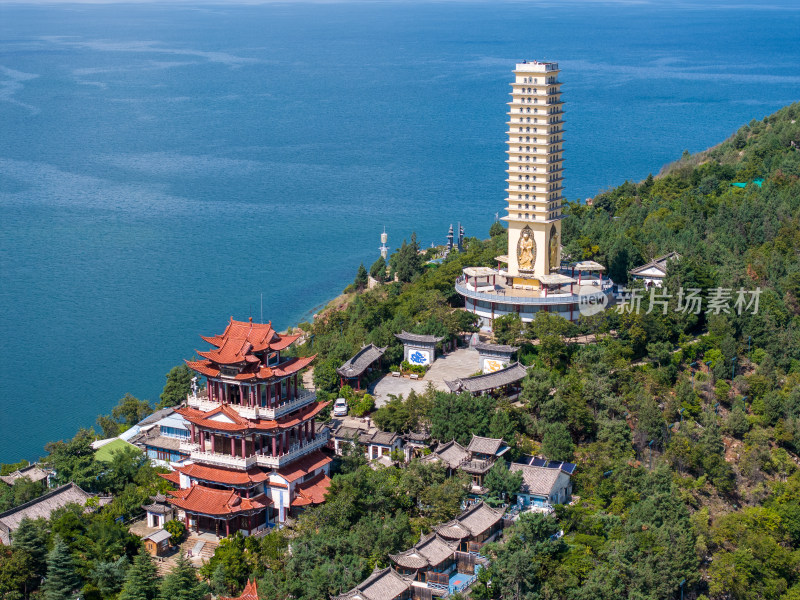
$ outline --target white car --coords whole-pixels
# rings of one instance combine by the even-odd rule
[[[343,398],[339,398],[335,400],[333,408],[333,416],[346,416],[348,412],[348,408],[347,401]]]

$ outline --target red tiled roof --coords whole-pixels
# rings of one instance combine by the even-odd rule
[[[309,357],[293,358],[288,361],[287,362],[272,368],[272,370],[276,376],[280,377],[292,374],[300,370],[308,365],[316,358],[316,354]]]
[[[186,365],[191,369],[207,377],[218,377],[220,374],[220,369],[214,366],[209,360],[201,361],[185,361]]]
[[[282,350],[288,347],[297,340],[300,336],[300,334],[292,335],[279,335],[279,340],[274,342],[270,344],[270,350]]]
[[[324,502],[324,497],[327,492],[332,480],[323,472],[318,474],[310,479],[297,485],[295,489],[297,495],[291,503],[292,506],[302,506],[310,504],[319,504]]]
[[[257,370],[246,370],[235,375],[235,381],[265,381],[277,377],[285,377],[294,374],[309,365],[317,357],[314,355],[309,357],[293,358],[277,366],[271,367],[260,365],[258,358],[249,356],[246,361],[238,361],[252,363]],[[184,361],[189,368],[207,377],[220,377],[220,370],[213,358],[208,356],[209,360],[193,361]],[[197,351],[202,356],[209,354]]]
[[[159,473],[158,475],[168,481],[176,485],[180,485],[180,476],[178,472],[174,471],[169,473],[163,474]]]
[[[318,450],[316,450],[278,470],[278,474],[288,481],[292,482],[302,477],[331,462],[333,460]]]
[[[262,509],[271,504],[271,500],[263,494],[253,498],[245,498],[235,491],[214,489],[201,485],[195,485],[189,488],[168,492],[172,496],[167,502],[190,512],[211,515],[226,515]]]
[[[252,354],[270,350],[281,350],[287,348],[298,339],[299,335],[281,335],[274,331],[271,324],[254,323],[251,318],[249,321],[237,321],[231,318],[223,334],[214,336],[200,336],[203,340],[215,347],[211,350],[203,352],[198,352],[199,355],[212,361],[217,364],[239,364],[244,362],[259,363],[260,359]]]
[[[191,423],[204,428],[221,431],[241,432],[250,431],[268,431],[288,428],[315,417],[329,402],[317,402],[305,406],[290,414],[277,420],[270,420],[262,419],[252,420],[246,419],[238,415],[235,410],[226,405],[222,405],[215,409],[207,412],[188,407],[178,407],[175,411]],[[218,414],[225,414],[232,422],[227,422],[211,419]]]
[[[252,582],[249,579],[241,595],[235,598],[231,597],[220,597],[220,600],[259,600],[258,591],[257,586],[255,578]]]
[[[194,479],[230,485],[244,485],[262,482],[268,478],[268,473],[259,468],[251,469],[247,471],[239,471],[194,463],[192,464],[179,467],[176,470]]]

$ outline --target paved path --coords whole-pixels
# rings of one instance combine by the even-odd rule
[[[420,393],[424,392],[428,385],[432,384],[434,388],[445,391],[449,391],[444,381],[472,375],[480,370],[479,358],[477,351],[470,349],[459,349],[444,356],[437,358],[422,380],[413,380],[402,377],[392,377],[390,373],[370,386],[370,392],[375,398],[378,409],[389,401],[389,394],[407,396],[412,389]]]

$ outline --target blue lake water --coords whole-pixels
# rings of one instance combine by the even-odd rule
[[[0,463],[38,457],[46,441],[67,437],[111,408],[125,392],[156,401],[168,369],[205,346],[197,334],[221,333],[229,316],[259,318],[262,293],[264,316],[281,329],[298,322],[353,280],[358,262],[373,263],[384,225],[394,248],[414,230],[425,245],[443,242],[450,223],[463,222],[467,235],[485,236],[496,212],[503,214],[506,103],[513,65],[524,58],[559,61],[566,105],[566,197],[584,198],[627,179],[640,180],[687,149],[694,152],[719,142],[739,126],[800,98],[800,13],[791,1],[741,8],[724,4],[453,3],[403,3],[222,5],[0,5]]]

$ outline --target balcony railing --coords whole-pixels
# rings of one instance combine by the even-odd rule
[[[531,297],[533,296],[518,296],[508,295],[504,293],[494,293],[480,292],[469,289],[465,284],[464,278],[460,277],[455,284],[456,292],[464,296],[474,299],[490,302],[506,304],[535,305],[562,304],[566,301],[578,303],[582,299],[587,299],[591,297],[599,297],[612,287],[613,282],[604,281],[596,293],[579,295],[570,293],[558,293],[548,292],[548,296]],[[499,291],[504,292],[506,288],[503,288]]]
[[[244,405],[232,404],[227,405],[235,410],[241,417],[249,419],[255,419],[260,418],[272,420],[276,419],[305,405],[315,401],[316,397],[315,392],[304,390],[299,390],[299,395],[290,401],[282,403],[275,407],[252,407]],[[186,401],[190,407],[206,412],[218,408],[221,404],[218,402],[211,402],[206,397],[189,395]]]
[[[253,463],[263,467],[272,468],[279,468],[295,460],[299,457],[312,451],[325,446],[328,440],[329,430],[326,428],[316,434],[316,436],[309,442],[303,445],[296,443],[292,445],[287,453],[278,456],[256,455],[252,457],[256,462]]]
[[[245,470],[256,464],[254,456],[243,458],[220,453],[205,452],[201,451],[197,445],[194,445],[195,449],[191,450],[190,455],[191,459],[204,463],[224,467],[230,467],[238,469]]]
[[[329,430],[325,428],[318,432],[314,438],[307,443],[302,445],[298,442],[294,443],[285,454],[274,456],[256,454],[246,457],[233,456],[221,453],[202,451],[198,444],[183,442],[179,445],[181,450],[187,452],[192,460],[223,467],[230,467],[244,470],[256,465],[269,468],[278,468],[295,460],[300,456],[324,446],[328,441]]]

